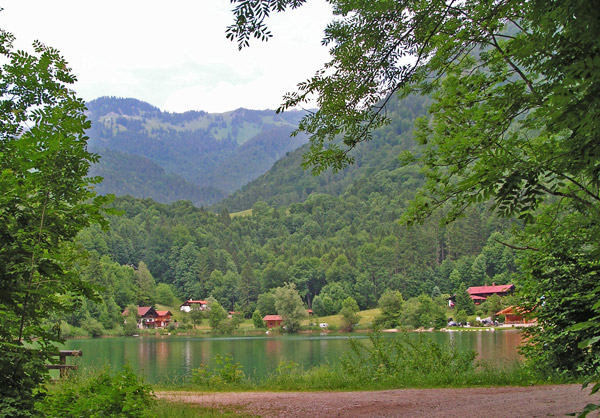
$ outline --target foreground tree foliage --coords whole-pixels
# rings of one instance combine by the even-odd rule
[[[371,139],[371,130],[386,123],[385,105],[394,94],[428,93],[435,99],[430,109],[431,117],[421,121],[415,138],[423,145],[419,152],[403,156],[405,161],[419,161],[428,180],[402,218],[408,224],[421,222],[437,209],[445,208],[444,222],[459,218],[471,204],[491,200],[493,209],[501,216],[517,217],[530,225],[511,246],[521,250],[525,305],[540,321],[526,352],[548,371],[587,375],[596,372],[600,361],[600,336],[597,271],[600,213],[600,50],[600,10],[591,2],[583,0],[549,1],[545,0],[439,1],[361,1],[331,0],[337,19],[326,28],[324,42],[331,47],[332,60],[312,78],[298,85],[298,92],[287,94],[280,111],[304,103],[316,96],[319,110],[306,116],[298,128],[311,134],[311,150],[305,154],[305,165],[318,174],[330,166],[337,170],[354,161],[350,151],[360,143]],[[270,36],[265,21],[270,12],[302,6],[303,0],[236,0],[235,22],[228,30],[228,36],[246,47],[251,36],[265,39]]]
[[[44,364],[54,349],[52,343],[61,340],[58,325],[43,321],[72,308],[75,301],[82,296],[94,299],[96,293],[71,270],[77,254],[72,248],[72,241],[80,230],[94,222],[104,223],[99,209],[105,198],[95,197],[88,187],[91,180],[86,177],[89,166],[98,158],[86,150],[85,129],[90,128],[84,113],[84,104],[67,86],[75,81],[66,63],[56,50],[35,42],[33,54],[13,50],[13,35],[0,30],[0,52],[4,63],[0,71],[0,242],[0,381],[0,416],[20,417],[33,415],[34,402],[42,393],[37,386],[48,376]]]

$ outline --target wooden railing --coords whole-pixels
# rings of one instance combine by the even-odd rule
[[[60,370],[60,378],[65,377],[68,373],[69,370],[73,370],[79,367],[76,365],[66,365],[66,358],[70,356],[77,357],[82,357],[82,350],[62,350],[55,355],[59,357],[59,364],[54,364],[46,365],[47,368],[51,370]]]

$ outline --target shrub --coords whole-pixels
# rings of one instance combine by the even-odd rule
[[[81,322],[82,329],[86,331],[91,337],[97,337],[105,335],[105,330],[101,323],[97,320],[88,316]]]
[[[199,368],[192,370],[192,376],[191,383],[199,385],[205,388],[210,388],[215,389],[220,388],[228,384],[239,384],[245,379],[245,375],[239,363],[234,363],[231,353],[224,356],[216,355],[215,358],[216,367],[211,373],[205,364],[201,364]]]
[[[48,396],[35,406],[44,416],[51,417],[72,418],[85,417],[92,418],[109,416],[123,418],[152,417],[151,409],[154,402],[154,397],[150,386],[144,384],[142,380],[136,376],[130,368],[126,366],[122,372],[112,374],[107,367],[86,377],[75,375],[49,387]]]
[[[265,324],[262,318],[263,317],[260,311],[261,310],[256,309],[253,314],[252,317],[253,323],[255,328],[260,329],[265,328]]]

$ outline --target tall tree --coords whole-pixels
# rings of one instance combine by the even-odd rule
[[[475,312],[475,306],[473,301],[467,291],[467,286],[463,283],[461,283],[456,292],[455,309],[457,311],[465,311],[467,315],[473,315]]]
[[[296,287],[293,283],[286,283],[284,286],[274,289],[275,305],[277,312],[283,319],[283,324],[288,332],[293,333],[297,332],[300,328],[301,322],[308,315]]]
[[[360,321],[360,316],[358,315],[359,309],[357,302],[353,298],[349,297],[343,301],[341,309],[339,313],[341,316],[341,328],[347,332],[351,332],[356,324]]]
[[[52,343],[60,340],[58,323],[54,328],[43,325],[42,321],[72,306],[71,299],[83,296],[95,298],[93,290],[74,273],[71,266],[77,255],[71,243],[79,231],[94,222],[105,223],[99,209],[105,199],[96,197],[88,186],[93,179],[86,178],[89,166],[97,160],[97,156],[87,151],[85,129],[89,128],[84,104],[68,86],[76,80],[66,62],[56,50],[35,42],[33,54],[13,49],[14,36],[0,29],[0,53],[3,63],[0,73],[0,242],[0,378],[3,383],[0,388],[0,415],[18,417],[31,415],[36,396],[42,395],[34,389],[47,375],[43,364],[53,350]]]
[[[399,291],[386,290],[378,300],[378,306],[381,312],[379,316],[376,319],[376,323],[380,326],[391,328],[400,325],[400,319],[404,302],[402,295]]]
[[[421,222],[438,208],[446,208],[445,222],[459,217],[472,204],[487,200],[499,215],[517,217],[534,226],[526,231],[543,235],[521,235],[519,248],[525,251],[525,283],[544,282],[547,272],[540,268],[546,258],[565,268],[576,268],[579,279],[593,284],[596,271],[590,268],[600,253],[600,185],[600,42],[600,9],[587,0],[563,0],[426,1],[414,0],[360,2],[331,0],[337,19],[326,27],[324,43],[329,46],[333,58],[314,77],[299,85],[299,91],[287,94],[280,110],[291,108],[317,96],[318,111],[307,114],[298,128],[311,134],[311,149],[305,154],[305,164],[318,173],[330,167],[338,170],[354,160],[350,152],[358,143],[371,139],[371,130],[388,122],[384,109],[393,93],[405,96],[417,92],[433,94],[432,117],[421,121],[415,138],[423,145],[417,156],[406,156],[405,161],[421,161],[427,181],[403,218],[406,223]],[[271,12],[302,6],[303,0],[235,0],[235,21],[226,34],[241,47],[249,45],[250,35],[267,40],[270,35],[265,20]],[[600,343],[599,307],[595,304],[591,319],[583,320],[584,315],[572,316],[578,325],[562,330],[576,339],[585,335],[585,344],[573,350],[597,350]],[[552,315],[545,315],[537,335],[565,326],[560,321],[567,314],[583,311],[557,302]],[[541,290],[526,294],[531,307],[538,305]],[[555,290],[563,291],[571,287],[565,275]],[[539,358],[558,357],[562,353],[549,349]],[[589,238],[579,254],[584,238]],[[559,257],[554,248],[563,250]],[[565,225],[571,232],[562,233]],[[586,290],[588,296],[598,292]]]
[[[238,301],[241,305],[242,311],[248,314],[254,310],[252,309],[256,304],[260,289],[260,284],[253,271],[249,263],[245,263],[242,269],[242,271],[238,279],[237,287],[238,291]]]
[[[156,284],[154,279],[148,268],[144,262],[140,261],[138,268],[134,273],[134,277],[136,284],[138,288],[138,294],[137,301],[140,306],[149,306],[153,304],[155,300],[156,288]]]

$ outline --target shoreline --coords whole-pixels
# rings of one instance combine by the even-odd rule
[[[366,334],[375,331],[371,329],[366,329],[362,330],[355,330],[351,332],[344,332],[324,330],[315,331],[311,330],[303,330],[293,334],[284,333],[270,330],[268,334],[264,331],[258,330],[259,331],[237,332],[225,334],[214,333],[209,330],[201,330],[181,332],[162,332],[159,330],[144,330],[141,333],[129,336],[125,335],[103,335],[94,337],[90,336],[77,336],[64,338],[66,340],[93,339],[122,338],[125,337],[136,338],[159,337],[171,337],[192,336],[201,337],[203,336],[212,337],[217,335],[221,337],[266,336],[264,337],[275,336],[303,335],[312,334],[322,335],[324,334],[339,335]],[[486,327],[457,327],[436,329],[414,329],[410,330],[392,329],[379,330],[383,333],[401,333],[405,332],[412,333],[445,332],[488,332],[520,330],[526,326],[508,325],[510,326]]]

